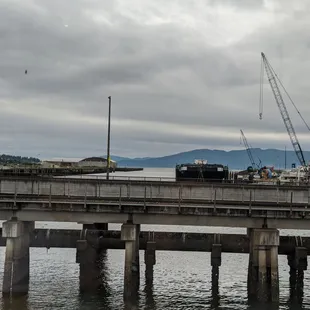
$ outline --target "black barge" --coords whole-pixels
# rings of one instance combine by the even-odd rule
[[[221,164],[196,163],[195,163],[193,164],[182,164],[176,165],[175,172],[176,177],[176,181],[200,182],[206,181],[215,182],[220,182],[224,180],[228,180],[229,176],[229,171],[228,167]]]

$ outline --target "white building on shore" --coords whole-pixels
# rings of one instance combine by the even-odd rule
[[[90,157],[80,160],[65,160],[67,159],[59,160],[50,160],[42,161],[41,163],[41,167],[44,168],[97,168],[106,168],[107,166],[107,160],[106,158],[98,157]],[[117,163],[115,161],[111,160],[110,161],[110,168],[114,169],[117,167]]]

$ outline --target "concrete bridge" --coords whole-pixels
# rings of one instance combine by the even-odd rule
[[[278,253],[282,253],[278,228],[308,229],[310,222],[309,208],[310,194],[309,187],[263,186],[224,184],[191,184],[171,182],[125,181],[111,181],[91,179],[43,178],[0,178],[0,219],[4,221],[2,235],[6,240],[6,254],[3,284],[3,293],[27,293],[29,283],[29,250],[35,221],[51,221],[78,222],[84,224],[84,233],[87,229],[96,230],[96,239],[88,238],[83,232],[76,241],[77,260],[80,264],[80,274],[84,289],[91,286],[95,272],[89,272],[97,263],[99,254],[103,249],[97,241],[108,236],[99,232],[108,228],[108,223],[122,223],[122,228],[119,235],[125,250],[124,299],[132,299],[138,291],[140,275],[139,269],[140,225],[146,224],[206,226],[239,227],[248,227],[249,276],[248,280],[249,296],[264,301],[268,300],[277,301],[279,294],[278,269]],[[299,275],[307,268],[307,247],[297,240],[287,253],[292,274]],[[217,286],[219,267],[221,263],[221,252],[225,249],[219,237],[213,237],[211,248],[211,261],[213,272],[212,280]],[[145,258],[148,277],[152,279],[152,272],[155,261],[155,251],[157,242],[151,234],[145,242]]]
[[[9,220],[12,216],[24,221],[57,221],[91,223],[121,223],[175,225],[210,226],[232,227],[290,229],[308,229],[310,221],[310,191],[310,187],[263,186],[224,184],[182,184],[174,182],[120,181],[112,181],[88,179],[37,179],[12,178],[8,179],[0,179],[0,220]]]

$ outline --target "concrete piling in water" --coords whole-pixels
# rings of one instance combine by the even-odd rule
[[[137,285],[139,289],[140,283],[140,258],[139,254],[140,242],[139,243],[140,237],[141,226],[140,224],[136,224],[136,240],[134,241],[135,243],[135,266],[137,270]]]
[[[11,219],[11,220],[4,222],[2,226],[2,236],[6,238],[6,249],[4,269],[2,292],[5,295],[24,295],[28,293],[29,287],[29,275],[30,271],[29,266],[30,255],[29,257],[30,234],[34,229],[34,222],[23,222],[16,219]]]
[[[121,230],[121,240],[125,241],[125,256],[124,279],[124,301],[133,301],[137,299],[139,286],[140,276],[139,269],[140,271],[139,264],[139,238],[138,238],[140,230],[140,225],[130,224],[132,223],[127,223],[122,225]]]
[[[99,244],[99,233],[89,237],[88,230],[103,230],[108,228],[108,224],[104,223],[95,223],[93,224],[83,224],[83,229],[81,232],[80,240],[77,240],[76,247],[77,247],[76,258],[76,262],[79,263],[80,271],[79,279],[80,285],[80,292],[92,292],[96,291],[100,288],[102,283],[101,278],[102,269],[104,268],[102,260],[102,252],[106,250],[100,249]]]
[[[250,239],[250,252],[249,259],[248,282],[248,289],[249,299],[253,300],[254,299],[264,302],[270,301],[274,302],[278,302],[279,298],[279,285],[278,262],[279,230],[274,229],[252,229],[248,231]]]
[[[156,242],[152,241],[147,241],[146,243],[146,247],[144,252],[145,272],[145,289],[144,287],[145,298],[147,309],[156,309],[153,291],[153,280],[154,266],[156,263]]]
[[[292,300],[296,300],[296,298],[298,302],[301,302],[303,297],[303,286],[304,274],[304,270],[307,270],[307,248],[303,247],[296,247],[294,251],[294,252],[287,256],[288,262],[288,264],[290,268],[290,275],[289,279],[290,285],[290,299]]]
[[[214,307],[218,305],[219,297],[219,268],[221,265],[221,259],[222,247],[220,243],[219,244],[220,240],[215,240],[213,241],[218,242],[212,245],[211,256],[211,268],[212,266],[211,277],[212,281],[211,282],[212,300],[212,304]],[[216,236],[215,234],[215,239],[217,239]]]
[[[146,244],[146,248],[144,253],[145,269],[145,277],[146,285],[151,287],[153,284],[153,276],[154,268],[153,268],[156,263],[156,242],[152,241],[148,241]]]
[[[100,287],[101,282],[100,279],[100,271],[101,273],[100,265],[98,249],[96,243],[92,243],[87,240],[77,240],[77,253],[76,262],[79,263],[80,270],[79,279],[80,288],[80,292],[92,292],[98,290]]]

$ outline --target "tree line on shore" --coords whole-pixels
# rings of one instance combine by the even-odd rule
[[[35,164],[40,162],[40,159],[33,157],[16,156],[4,154],[3,154],[1,155],[0,156],[0,163],[1,165],[14,164],[14,165],[19,164]]]

